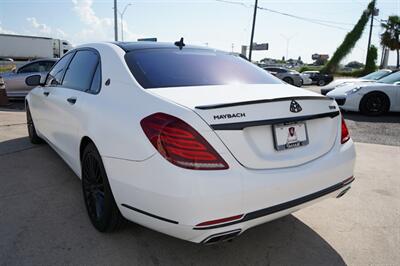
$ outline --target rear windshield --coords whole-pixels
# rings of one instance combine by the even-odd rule
[[[125,55],[125,59],[130,70],[136,79],[143,88],[157,88],[170,87],[193,86],[216,85],[239,84],[279,84],[281,81],[262,69],[240,57],[227,53],[209,50],[193,49],[183,48],[182,50],[165,48],[163,49],[156,49],[138,50],[129,52]]]

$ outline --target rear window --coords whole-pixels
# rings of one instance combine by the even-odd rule
[[[183,48],[182,50],[174,49],[156,49],[138,50],[129,52],[125,55],[125,59],[128,66],[133,75],[143,88],[157,88],[170,87],[193,86],[216,85],[239,84],[280,84],[281,81],[257,66],[238,56],[227,53],[209,50],[193,49]]]

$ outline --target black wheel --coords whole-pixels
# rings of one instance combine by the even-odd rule
[[[284,81],[289,84],[291,85],[295,84],[294,83],[293,79],[289,77],[285,77],[284,79],[283,77],[283,81]]]
[[[361,100],[359,108],[361,112],[362,113],[366,115],[381,115],[385,113],[389,110],[390,105],[390,101],[388,97],[388,96],[383,93],[379,92],[373,92],[366,94]]]
[[[28,133],[30,142],[34,144],[38,144],[43,143],[43,141],[37,134],[34,123],[32,119],[31,113],[28,105],[26,105],[26,109],[27,125]]]
[[[321,79],[319,80],[318,81],[318,86],[325,86],[326,85],[326,81],[322,79]]]
[[[89,143],[84,150],[82,158],[82,184],[84,200],[90,220],[96,229],[101,232],[109,232],[117,229],[122,225],[124,220],[115,202],[108,180],[101,158],[94,144],[93,143]]]

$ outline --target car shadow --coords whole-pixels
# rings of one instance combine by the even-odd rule
[[[346,265],[340,254],[314,230],[292,215],[270,222],[248,230],[231,242],[226,242],[207,246],[180,240],[133,223],[128,223],[121,229],[113,233],[100,233],[94,229],[88,218],[82,197],[81,182],[55,152],[47,145],[29,145],[25,137],[0,143],[0,168],[1,172],[0,203],[2,218],[0,222],[0,232],[1,240],[0,260],[8,264],[34,264],[129,265],[301,265]]]
[[[385,123],[400,123],[400,112],[391,112],[384,115],[378,116],[367,116],[357,112],[343,112],[342,110],[343,115],[346,120],[351,120],[357,122],[364,122]]]
[[[25,104],[24,99],[20,99],[16,100],[9,100],[9,104],[5,106],[0,106],[0,111],[7,112],[25,112]]]
[[[149,261],[157,261],[161,265],[168,264],[172,259],[176,259],[177,265],[296,265],[346,265],[342,258],[333,247],[314,231],[300,220],[292,215],[264,224],[248,230],[231,242],[225,242],[212,245],[204,245],[192,243],[173,238],[134,224],[125,229],[126,233],[131,235],[135,239],[132,243],[140,254],[146,254]]]

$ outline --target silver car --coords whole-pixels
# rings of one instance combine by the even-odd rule
[[[41,59],[32,61],[22,66],[15,71],[10,72],[0,73],[0,83],[4,83],[3,86],[5,86],[6,91],[9,98],[22,98],[26,96],[33,87],[26,85],[25,81],[26,77],[30,76],[33,74],[40,74],[44,78],[55,63],[58,59]]]
[[[281,67],[264,67],[263,69],[269,72],[277,77],[282,80],[291,85],[298,86],[296,87],[301,87],[303,84],[303,80],[299,73],[296,71],[288,69]]]

